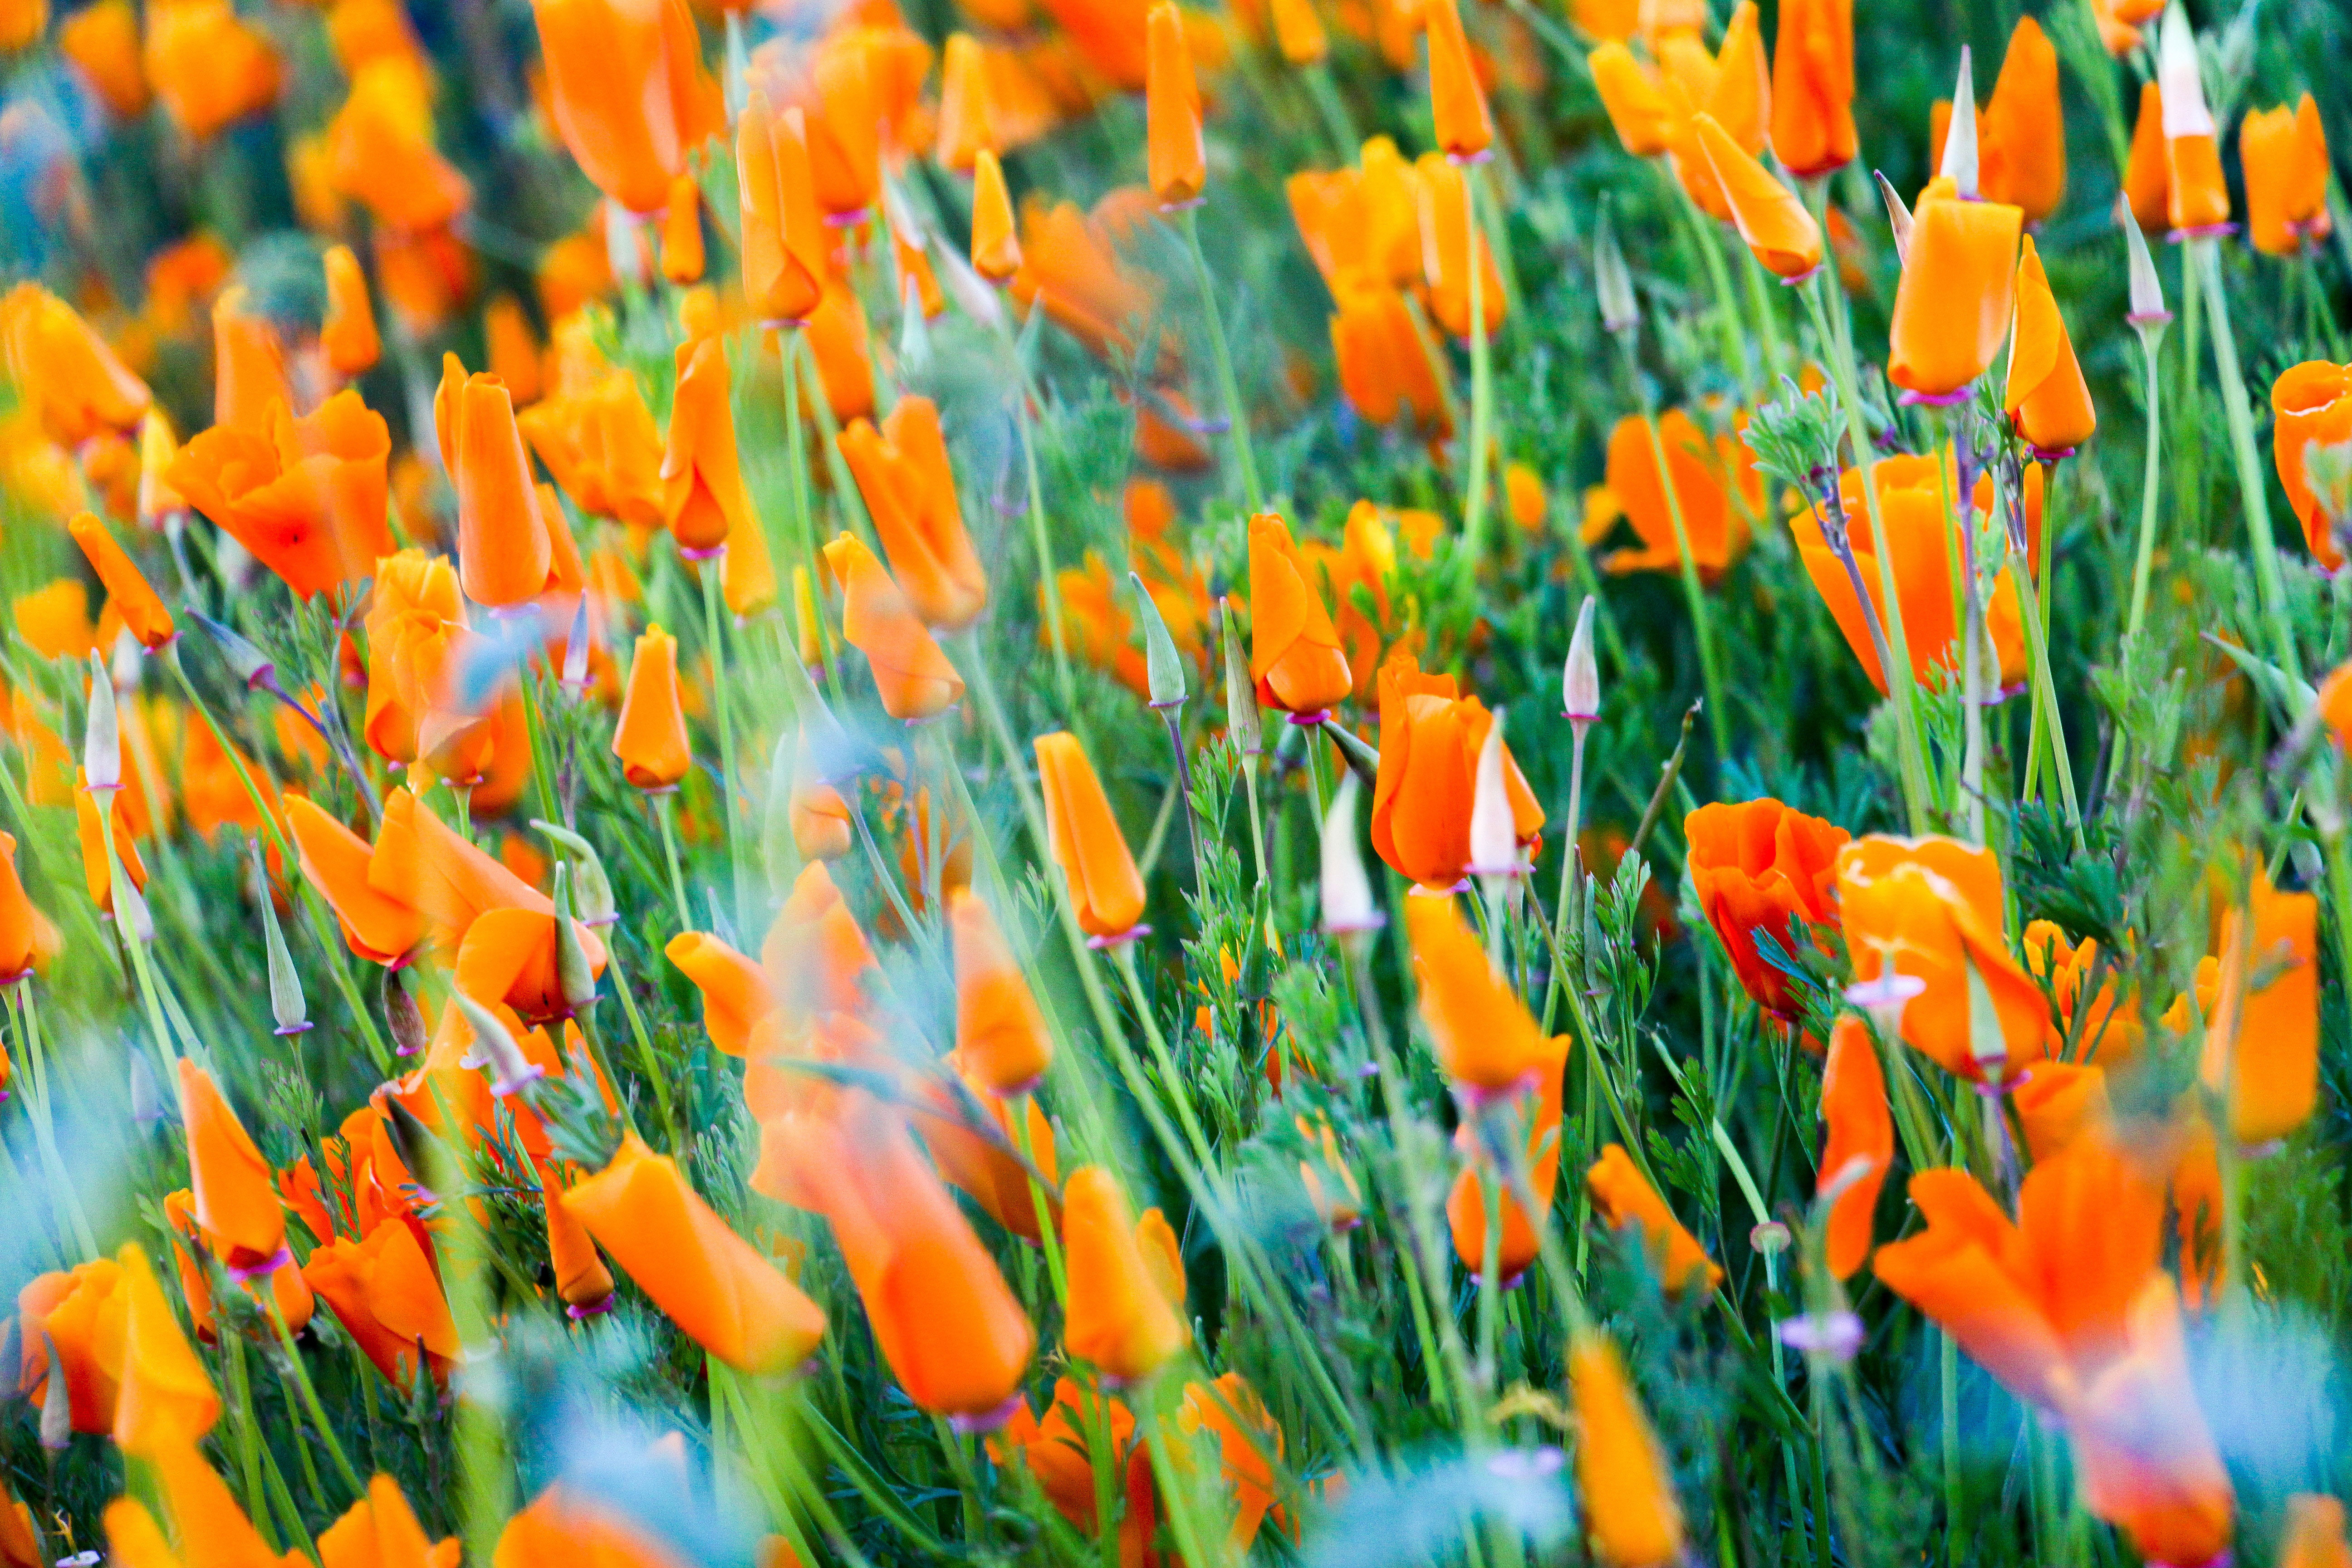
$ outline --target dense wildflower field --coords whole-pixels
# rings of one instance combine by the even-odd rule
[[[0,0],[0,1568],[768,1568],[963,1563],[1084,1568],[1897,1568],[1897,1564],[2345,1568],[2352,1302],[2352,577],[2349,11],[2331,0]]]

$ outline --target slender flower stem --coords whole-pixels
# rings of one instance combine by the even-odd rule
[[[1180,719],[1181,703],[1160,710],[1169,734],[1176,772],[1176,786],[1181,793],[1195,871],[1195,896],[1205,897],[1208,886],[1205,829],[1192,798],[1187,745]]]
[[[1054,660],[1057,690],[1066,712],[1075,708],[1075,686],[1062,611],[1059,580],[1053,552],[1037,454],[1035,419],[1024,372],[1015,394],[1027,488],[1027,506],[1048,637]],[[1018,353],[1013,351],[1018,371]]]
[[[2185,241],[2196,293],[2208,296],[2213,320],[2212,339],[2242,506],[2249,531],[2258,591],[2279,666],[2290,678],[2300,678],[2300,662],[2289,616],[2276,545],[2272,528],[2263,466],[2256,449],[2252,417],[2231,324],[2220,267],[2217,238],[2202,235]]]
[[[1645,394],[1643,398],[1643,424],[1677,545],[1682,584],[1690,612],[1706,698],[1706,709],[1719,770],[1731,757],[1729,721],[1705,594],[1694,555],[1684,510],[1652,400]],[[1625,345],[1628,374],[1639,384],[1638,367],[1633,364],[1630,343]]]
[[[1481,234],[1477,207],[1480,182],[1472,178],[1470,170],[1465,166],[1456,172],[1463,186],[1465,230],[1464,268],[1467,275],[1472,377],[1472,404],[1468,439],[1466,489],[1463,538],[1474,570],[1484,560],[1486,515],[1493,408],[1492,352],[1485,319],[1484,270],[1479,255]]]
[[[1572,742],[1570,801],[1561,843],[1561,868],[1552,922],[1550,942],[1552,958],[1542,1017],[1541,1033],[1549,1037],[1561,992],[1568,983],[1565,958],[1573,895],[1577,892],[1576,874],[1580,860],[1580,837],[1585,750],[1591,721],[1571,719]]]
[[[720,826],[727,845],[734,905],[740,912],[748,876],[743,858],[745,835],[738,831],[737,808],[742,781],[737,763],[737,741],[731,709],[720,583],[722,556],[716,556],[700,563],[706,631],[709,653],[716,721],[721,750]]]
[[[46,1051],[38,1026],[31,979],[29,975],[5,992],[16,1039],[26,1057],[32,1089],[34,1130],[39,1152],[55,1189],[51,1198],[63,1207],[83,1260],[100,1256],[94,1233],[82,1205],[78,1186],[65,1166],[57,1143],[52,1093]]]
[[[366,1496],[366,1486],[348,1458],[323,1408],[293,1338],[292,1332],[277,1300],[274,1279],[264,1278],[257,1293],[275,1329],[289,1363],[289,1374],[339,1473],[354,1500]],[[289,1261],[281,1267],[293,1267]]]
[[[2011,553],[2007,566],[2020,603],[2021,616],[2026,634],[2035,700],[2046,722],[2058,784],[2077,853],[2088,853],[2058,699],[2054,688],[2044,632],[2034,608],[2033,587],[2028,577],[2021,555]]]
[[[140,896],[132,886],[115,842],[112,803],[110,791],[109,798],[94,803],[109,872],[110,900],[116,915],[116,926],[130,957],[162,1058],[164,1073],[177,1105],[180,1092],[176,1066],[178,1058],[164,1015],[145,939],[136,931],[127,930],[121,914],[131,899]]]
[[[1252,445],[1247,414],[1231,357],[1211,270],[1198,234],[1197,207],[1182,212],[1181,226],[1191,257],[1202,299],[1224,415],[1229,423],[1234,451],[1248,510],[1255,513],[1265,510],[1265,500]]]
[[[2143,356],[2146,412],[2145,456],[2141,514],[2126,632],[2126,639],[2137,639],[2143,626],[2150,581],[2158,503],[2162,429],[2158,353],[2167,323],[2158,320],[2137,324]]]
[[[656,820],[663,846],[680,933],[696,930],[677,851],[674,819],[679,808],[677,790],[673,789],[648,798],[648,805]]]

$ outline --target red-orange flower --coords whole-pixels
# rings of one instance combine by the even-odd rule
[[[1825,928],[1836,919],[1831,894],[1835,856],[1849,837],[1843,829],[1766,797],[1740,805],[1713,804],[1688,814],[1685,819],[1686,870],[1699,906],[1721,941],[1744,989],[1769,1013],[1793,1024],[1800,1012],[1788,973],[1760,952],[1759,937],[1768,936],[1792,958],[1798,948],[1795,921]]]

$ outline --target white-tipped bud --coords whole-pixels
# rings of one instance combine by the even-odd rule
[[[1951,179],[1960,196],[1973,198],[1979,194],[1979,170],[1978,110],[1974,93],[1971,52],[1963,45],[1949,120],[1938,175]]]
[[[1242,644],[1241,635],[1230,600],[1220,600],[1220,605],[1229,731],[1246,763],[1264,753],[1265,746],[1255,683],[1251,677],[1248,655]]]
[[[975,323],[991,331],[1003,329],[1005,310],[993,287],[980,276],[953,246],[943,244],[937,247],[934,258],[945,291]]]
[[[1874,170],[1874,177],[1885,205],[1899,262],[1907,262],[1907,254],[1913,225],[1911,211],[1899,194],[1883,173]]]
[[[1148,705],[1159,710],[1179,707],[1190,695],[1184,663],[1157,605],[1139,575],[1130,571],[1129,579],[1133,586],[1146,643]]]
[[[461,991],[451,993],[473,1035],[473,1043],[462,1059],[464,1064],[486,1069],[492,1075],[492,1094],[502,1098],[518,1092],[544,1076],[544,1069],[530,1062],[498,1015]]]
[[[83,761],[87,789],[99,795],[122,787],[121,741],[114,686],[105,662],[94,649],[89,656],[90,679]]]
[[[563,688],[575,698],[584,695],[590,680],[591,629],[589,596],[583,592],[579,597],[567,637],[560,681]]]
[[[2126,233],[2128,256],[2129,302],[2127,321],[2136,327],[2164,324],[2172,319],[2163,294],[2162,284],[2144,234],[2131,213],[2126,197],[2118,195],[2116,205],[2118,223]]]
[[[1597,224],[1593,246],[1596,297],[1604,328],[1613,335],[1623,335],[1636,331],[1639,325],[1639,307],[1631,275],[1616,236],[1609,208],[1604,203]]]
[[[1512,876],[1522,870],[1515,819],[1507,784],[1504,742],[1505,710],[1495,709],[1476,763],[1473,804],[1468,829],[1469,870],[1481,876]]]
[[[2206,99],[2194,27],[2179,0],[2172,0],[2160,25],[2158,69],[2163,133],[2168,141],[2194,136],[2215,136],[2218,131]]]
[[[1354,773],[1345,773],[1324,816],[1320,837],[1320,887],[1323,930],[1338,936],[1376,929],[1385,922],[1361,855],[1356,813],[1360,786]]]
[[[902,372],[919,372],[927,367],[931,360],[930,337],[917,281],[909,276],[901,281],[901,302],[902,310],[899,352]]]
[[[55,1453],[69,1447],[72,1434],[70,1384],[53,1339],[45,1330],[41,1339],[47,1359],[46,1389],[38,1426],[39,1442],[44,1448]]]
[[[614,923],[617,917],[613,891],[595,847],[583,837],[556,824],[534,818],[530,825],[558,847],[569,877],[574,916],[581,923],[593,927]]]
[[[264,852],[258,838],[253,843],[257,900],[264,925],[266,964],[276,1035],[288,1037],[304,1033],[313,1027],[307,1016],[307,1003],[299,973],[278,921],[271,891]]]
[[[729,125],[733,126],[740,121],[748,104],[749,86],[749,50],[745,23],[740,8],[730,7],[725,11],[724,58],[724,76],[722,81],[722,99]]]
[[[1563,668],[1562,688],[1564,715],[1580,727],[1598,720],[1601,705],[1600,682],[1594,644],[1595,599],[1588,595],[1581,604]]]
[[[125,870],[120,869],[120,857],[118,852],[111,889],[118,929],[127,936],[142,942],[152,942],[156,935],[150,908],[137,884]]]

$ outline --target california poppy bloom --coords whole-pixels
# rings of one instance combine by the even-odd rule
[[[2340,366],[2323,361],[2309,361],[2288,368],[2274,383],[2270,398],[2274,414],[2273,455],[2280,479],[2301,523],[2307,545],[2321,566],[2331,572],[2341,569],[2347,555],[2338,530],[2352,528],[2352,517],[2336,517],[2309,479],[2305,456],[2311,447],[2352,440],[2352,366]]]
[[[61,19],[57,31],[58,50],[79,69],[82,77],[118,120],[135,120],[145,112],[152,98],[143,70],[138,13],[126,0],[100,0]],[[37,17],[46,5],[36,5],[30,8]],[[37,37],[37,22],[31,31]]]
[[[986,605],[988,584],[965,526],[936,405],[924,396],[902,398],[878,429],[861,418],[842,432],[837,440],[865,501],[897,581],[927,626],[951,633],[968,628]]]
[[[2326,195],[2328,155],[2325,129],[2311,94],[2305,91],[2293,111],[2284,107],[2249,113],[2241,124],[2240,145],[2246,186],[2250,237],[2257,249],[2273,256],[2292,256],[2333,232]]]
[[[1201,200],[1206,175],[1200,99],[1182,17],[1172,0],[1157,0],[1147,14],[1147,98],[1149,185],[1163,212],[1190,205]]]
[[[1979,191],[1986,200],[2020,206],[2028,224],[2040,223],[2057,210],[2066,184],[2065,141],[2056,50],[2039,24],[2029,16],[2017,24],[1979,124]]]
[[[549,99],[556,129],[584,174],[608,198],[633,214],[652,215],[665,207],[670,178],[681,171],[688,155],[714,127],[694,24],[682,0],[533,0]]]
[[[1497,1273],[1504,1283],[1516,1280],[1539,1255],[1539,1225],[1523,1209],[1507,1173],[1495,1172],[1467,1120],[1456,1131],[1456,1142],[1468,1158],[1448,1194],[1444,1211],[1457,1258],[1475,1278],[1485,1269],[1489,1181],[1497,1184],[1501,1231],[1496,1242]],[[1541,1042],[1535,1068],[1535,1098],[1529,1110],[1524,1153],[1524,1173],[1540,1215],[1548,1216],[1560,1168],[1559,1135],[1565,1068],[1572,1040],[1565,1034]]]
[[[547,1226],[549,1262],[558,1294],[573,1318],[591,1316],[606,1308],[614,1293],[615,1284],[594,1242],[580,1221],[562,1205],[562,1191],[577,1180],[577,1173],[551,1158],[540,1163],[541,1200]]]
[[[2233,906],[2223,914],[2218,934],[2219,986],[2210,1013],[2200,1070],[2202,1080],[2228,1107],[2230,1135],[2249,1147],[2284,1138],[2310,1117],[2318,1098],[2318,1031],[2317,897],[2311,893],[2279,893],[2257,864],[2242,907]]]
[[[2168,173],[2168,216],[2173,230],[2207,234],[2230,221],[2229,195],[2219,155],[2217,127],[2205,96],[2194,34],[2185,12],[2169,16],[2158,34],[2158,69]]]
[[[677,375],[661,471],[667,522],[679,549],[695,556],[705,555],[760,528],[741,472],[730,397],[731,379],[723,342],[716,336],[679,345],[675,354]]]
[[[420,1525],[395,1479],[380,1472],[371,1479],[366,1495],[317,1537],[316,1544],[324,1568],[458,1568],[462,1543],[454,1536],[434,1543]]]
[[[631,1134],[608,1166],[563,1193],[561,1203],[684,1333],[728,1365],[753,1375],[780,1371],[804,1360],[824,1336],[825,1317],[772,1263],[734,1233],[688,1186],[670,1159],[655,1154]]]
[[[997,155],[992,149],[983,147],[975,152],[973,166],[974,190],[971,232],[971,262],[975,273],[999,286],[1009,284],[1024,267],[1025,254],[1014,220],[1009,194]]]
[[[70,1431],[110,1436],[114,1425],[121,1363],[112,1351],[121,1342],[129,1308],[121,1289],[121,1267],[112,1258],[99,1258],[65,1271],[41,1274],[21,1289],[16,1304],[21,1331],[17,1392],[28,1397],[36,1410],[47,1411],[51,1399],[66,1400]]]
[[[409,549],[379,559],[364,623],[368,646],[367,689],[362,734],[370,748],[389,762],[408,763],[420,756],[420,739],[444,691],[446,675],[467,634],[465,605],[455,566],[446,557]]]
[[[1732,138],[1712,115],[1701,112],[1692,122],[1697,147],[1716,174],[1738,230],[1759,264],[1790,283],[1807,277],[1822,264],[1823,244],[1820,227],[1797,196]]]
[[[1514,1092],[1540,1067],[1546,1047],[1533,1017],[1505,975],[1496,968],[1477,937],[1464,921],[1452,897],[1416,895],[1405,900],[1405,921],[1411,943],[1413,974],[1419,988],[1419,1010],[1434,1044],[1439,1066],[1450,1080],[1475,1096]]]
[[[2326,1495],[2297,1494],[2287,1499],[2287,1519],[2279,1552],[2280,1568],[2340,1568],[2352,1560],[2352,1546],[2347,1546],[2345,1506],[2337,1500]]]
[[[196,1221],[226,1267],[240,1272],[267,1273],[292,1262],[285,1248],[285,1215],[268,1164],[207,1073],[184,1058],[178,1062],[178,1077]]]
[[[1357,414],[1374,426],[1388,426],[1408,411],[1418,427],[1439,431],[1445,424],[1444,367],[1414,321],[1405,297],[1392,285],[1350,279],[1334,289],[1337,310],[1328,319],[1328,329],[1341,392]]]
[[[1440,151],[1458,162],[1475,161],[1486,155],[1494,139],[1493,121],[1470,55],[1470,49],[1454,0],[1432,0],[1423,12],[1429,47],[1429,79],[1436,142]]]
[[[1660,85],[1653,70],[1635,57],[1622,40],[1602,43],[1588,56],[1588,66],[1606,112],[1624,149],[1636,157],[1653,157],[1669,152],[1677,138],[1678,110]],[[1783,8],[1784,40],[1790,10]]]
[[[1471,267],[1478,268],[1481,314],[1490,335],[1499,331],[1506,318],[1507,300],[1500,275],[1483,230],[1474,231],[1470,220],[1470,174],[1440,153],[1428,153],[1415,163],[1424,279],[1428,287],[1431,313],[1444,331],[1456,339],[1468,339],[1475,326],[1471,314]]]
[[[832,263],[817,203],[803,111],[796,107],[776,111],[755,88],[737,128],[737,164],[745,302],[754,318],[772,325],[798,324],[815,312]]]
[[[867,658],[885,710],[892,718],[907,721],[932,718],[962,699],[965,682],[923,626],[907,595],[859,539],[845,531],[824,548],[826,563],[844,589],[842,632],[845,639]]]
[[[2094,938],[2073,942],[2053,922],[2038,921],[2027,924],[2021,942],[2029,970],[2050,988],[2053,1017],[2044,1048],[2053,1060],[2063,1056],[2118,1067],[2137,1053],[2142,1032],[2136,998],[2126,994],[2120,999],[2113,964],[2103,964],[2101,944]],[[2105,971],[2106,976],[2093,994],[2093,981]]]
[[[327,307],[319,339],[331,367],[341,376],[356,376],[373,366],[381,355],[381,344],[364,277],[356,258],[348,246],[330,246],[322,257],[327,290]]]
[[[866,1007],[862,978],[877,966],[874,952],[822,860],[803,868],[762,942],[761,960],[769,973],[772,994],[787,1012],[802,1021],[833,1013],[857,1015]]]
[[[1249,534],[1250,598],[1252,630],[1251,669],[1259,701],[1299,716],[1320,716],[1351,692],[1351,678],[1328,612],[1305,575],[1300,555],[1282,518],[1271,512],[1252,517]]]
[[[664,437],[630,373],[608,369],[593,375],[584,386],[564,390],[520,412],[516,424],[564,493],[588,516],[615,518],[634,531],[651,531],[667,525],[661,470],[664,456]]]
[[[2063,455],[2084,444],[2096,428],[2096,417],[2082,372],[2032,236],[2024,237],[2016,279],[2016,315],[2004,405],[2021,437],[2040,454]]]
[[[986,902],[967,889],[959,889],[948,898],[957,988],[956,1047],[961,1063],[1000,1096],[1024,1093],[1040,1080],[1052,1060],[1052,1042],[1029,986]]]
[[[358,1241],[334,1237],[312,1250],[303,1276],[360,1349],[395,1388],[406,1388],[422,1369],[441,1383],[460,1353],[460,1343],[438,1276],[416,1230],[405,1218],[393,1217],[378,1222]]]
[[[106,430],[123,432],[136,427],[152,403],[146,384],[132,374],[68,303],[34,283],[23,281],[0,299],[0,359],[50,438],[70,448]]]
[[[2063,1386],[2059,1405],[2071,1438],[2084,1505],[2091,1513],[2117,1526],[2146,1562],[2186,1563],[2225,1561],[2234,1531],[2234,1489],[2200,1407],[2186,1357],[2177,1289],[2168,1276],[2149,1275],[2129,1303],[2124,1320],[2125,1352],[2092,1375]]]
[[[1717,578],[1746,551],[1750,533],[1748,517],[1762,515],[1762,484],[1751,454],[1732,432],[1709,437],[1685,411],[1675,408],[1657,417],[1657,433],[1675,498],[1679,501],[1691,557],[1704,581]],[[1601,563],[1608,572],[1678,571],[1682,559],[1666,491],[1645,422],[1639,416],[1623,417],[1612,429],[1607,448],[1606,487],[1609,499],[1642,541],[1638,548],[1612,552]],[[1605,521],[1588,516],[1587,528],[1605,527]]]
[[[1431,891],[1450,892],[1465,878],[1470,863],[1469,824],[1478,760],[1493,719],[1478,698],[1459,696],[1453,676],[1423,674],[1412,655],[1400,652],[1380,668],[1381,750],[1370,824],[1372,847],[1391,868]],[[1505,784],[1512,810],[1515,837],[1523,847],[1538,841],[1546,816],[1505,743]]]
[[[53,960],[63,943],[56,927],[28,899],[16,867],[16,840],[13,835],[0,832],[0,988],[14,984]]]
[[[299,420],[279,405],[259,432],[220,423],[193,437],[175,456],[165,476],[170,487],[246,548],[302,598],[371,576],[376,558],[394,552],[386,510],[391,433],[383,418],[365,406],[356,390],[345,389]]]
[[[661,265],[665,279],[676,285],[691,285],[702,279],[706,259],[702,236],[700,188],[691,173],[681,173],[672,178],[662,220]]]
[[[2047,1000],[2003,942],[2004,894],[1999,861],[1992,853],[1942,837],[1909,839],[1874,834],[1840,849],[1836,863],[1836,890],[1845,937],[1857,982],[1868,983],[1891,969],[1926,986],[1905,1005],[1900,1032],[1906,1042],[1956,1075],[1991,1083],[2002,1082],[2042,1050],[2049,1021]],[[1972,1024],[1973,997],[1980,984],[1994,1008],[1981,1042]],[[1979,1056],[1997,1042],[2000,1056]]]
[[[1109,1526],[1100,1517],[1090,1451],[1108,1434],[1109,1471],[1116,1484],[1110,1503],[1119,1510],[1116,1523],[1121,1568],[1147,1568],[1161,1515],[1150,1451],[1138,1436],[1136,1415],[1124,1401],[1107,1395],[1067,1375],[1056,1380],[1050,1403],[1041,1416],[1022,1401],[1001,1430],[987,1440],[992,1457],[1002,1466],[1016,1454],[1049,1502],[1072,1526],[1092,1537]]]
[[[1049,837],[1055,858],[1064,872],[1079,924],[1092,938],[1120,940],[1135,931],[1144,910],[1144,888],[1126,841],[1093,768],[1076,737],[1064,731],[1038,737],[1034,743]]]
[[[177,634],[173,616],[145,577],[96,514],[82,510],[71,520],[68,530],[108,592],[108,605],[145,648],[153,651],[170,641]]]
[[[937,118],[936,161],[953,174],[971,175],[978,154],[997,145],[991,121],[988,88],[981,45],[971,34],[960,31],[950,35],[944,44]]]
[[[1821,1101],[1827,1132],[1819,1166],[1818,1190],[1840,1186],[1827,1221],[1826,1262],[1832,1276],[1849,1279],[1867,1258],[1874,1242],[1874,1214],[1894,1153],[1894,1129],[1882,1071],[1868,1026],[1851,1014],[1842,1016],[1832,1029],[1825,1060]]]
[[[1780,11],[1773,65],[1770,143],[1780,163],[1801,179],[1821,178],[1853,160],[1858,145],[1852,107],[1854,87],[1853,0],[1786,0]]]
[[[169,118],[192,140],[202,143],[235,121],[270,107],[277,100],[281,79],[281,65],[267,34],[239,19],[228,0],[170,0],[146,9],[143,58],[146,74]]]
[[[1577,1482],[1594,1552],[1609,1568],[1661,1568],[1683,1559],[1684,1531],[1671,1472],[1612,1342],[1595,1331],[1579,1334],[1570,1346],[1569,1373],[1578,1426]]]
[[[1311,0],[1272,0],[1270,9],[1276,46],[1286,62],[1294,67],[1305,67],[1321,62],[1328,57],[1329,46],[1328,34]]]
[[[611,746],[629,783],[643,791],[673,790],[692,767],[691,749],[680,700],[676,639],[655,624],[637,638],[627,686]]]
[[[1899,388],[1938,400],[1959,391],[1989,368],[2009,332],[2014,307],[2014,273],[2024,216],[2021,208],[2001,202],[1964,200],[1937,195],[1922,201],[1915,212],[1890,330],[1889,377]]]
[[[1064,1187],[1063,1244],[1066,1252],[1069,1289],[1064,1331],[1065,1348],[1115,1384],[1145,1380],[1183,1349],[1191,1338],[1188,1326],[1149,1268],[1129,1205],[1115,1178],[1105,1167],[1087,1165],[1071,1173]]]
[[[365,206],[376,224],[394,233],[411,234],[439,229],[463,214],[472,204],[471,184],[434,147],[429,100],[416,66],[407,60],[376,59],[354,71],[348,99],[331,121],[327,132],[329,176],[337,191]]]
[[[509,394],[503,384],[485,372],[467,375],[454,354],[447,354],[434,406],[442,455],[458,501],[458,557],[461,580],[469,598],[494,610],[535,598],[547,584],[551,559],[551,546]]]
[[[1724,1271],[1707,1258],[1703,1247],[1680,1223],[1620,1144],[1611,1143],[1604,1148],[1601,1157],[1587,1173],[1587,1184],[1602,1222],[1612,1230],[1636,1226],[1648,1260],[1669,1295],[1679,1296],[1696,1283],[1711,1293],[1721,1282]]]
[[[705,1030],[720,1052],[743,1057],[755,1026],[776,1008],[764,968],[709,933],[686,931],[672,938],[664,954],[694,984],[701,995]]]
[[[2155,80],[2143,83],[2123,179],[2123,189],[2135,222],[2147,234],[2159,234],[2169,226],[2169,167],[2165,144],[2160,85]]]
[[[121,1272],[117,1298],[123,1310],[119,1354],[121,1366],[111,1433],[125,1454],[149,1458],[171,1447],[197,1443],[214,1426],[223,1408],[203,1363],[188,1342],[142,1248],[130,1241],[116,1255]]]
[[[1837,920],[1832,894],[1835,857],[1849,837],[1843,829],[1767,797],[1739,805],[1711,804],[1685,816],[1686,869],[1696,901],[1722,942],[1742,986],[1761,1008],[1785,1022],[1796,1023],[1801,1011],[1789,974],[1759,951],[1759,937],[1767,936],[1790,956],[1798,952],[1797,921],[1825,929]]]

